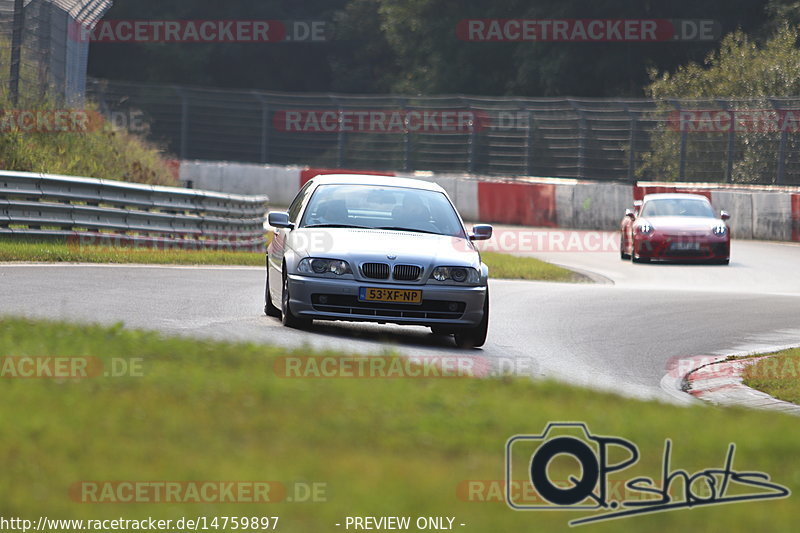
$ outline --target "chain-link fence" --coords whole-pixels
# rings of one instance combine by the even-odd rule
[[[81,105],[85,94],[89,42],[82,37],[81,28],[92,28],[112,4],[112,0],[0,0],[0,91],[13,103],[20,98],[28,100],[40,100],[47,99],[72,105]]]
[[[135,111],[149,124],[150,138],[181,159],[222,160],[378,170],[423,170],[516,176],[527,175],[626,181],[645,179],[721,182],[800,184],[800,99],[699,100],[491,98],[456,96],[427,97],[284,94],[256,91],[236,91],[90,80],[90,93],[107,115],[130,116]]]

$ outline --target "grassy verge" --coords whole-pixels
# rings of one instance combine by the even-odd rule
[[[88,104],[82,109],[66,109],[45,97],[33,97],[39,88],[23,83],[18,103],[13,106],[5,89],[0,87],[0,117],[7,126],[0,136],[0,169],[102,178],[161,185],[177,185],[177,181],[164,161],[162,150],[145,140],[143,136],[132,134],[105,121],[94,104]],[[17,116],[23,112],[33,112],[41,126],[36,132],[19,127]],[[62,124],[57,127],[47,125],[55,122],[54,111],[74,111],[79,118],[70,123]],[[38,75],[33,72],[23,73],[23,79],[38,79]],[[0,49],[8,50],[7,41],[0,38]],[[3,63],[0,56],[0,72],[8,72]]]
[[[114,361],[138,359],[136,375],[69,380],[4,378],[0,392],[0,454],[5,460],[0,485],[2,515],[29,518],[177,518],[183,516],[280,516],[282,531],[341,531],[345,516],[454,516],[464,531],[567,531],[566,521],[588,515],[574,512],[515,512],[500,501],[481,501],[458,489],[468,480],[502,480],[506,438],[519,433],[539,433],[549,421],[585,421],[595,434],[620,436],[638,443],[641,462],[624,474],[660,477],[664,438],[673,438],[671,468],[692,471],[722,467],[728,443],[736,442],[735,470],[763,470],[795,492],[800,490],[800,460],[795,450],[800,434],[796,419],[783,414],[698,407],[685,408],[632,400],[553,383],[513,379],[291,379],[276,376],[272,365],[285,351],[272,346],[193,341],[115,327],[90,327],[6,318],[0,320],[0,356],[96,356],[112,369]],[[88,481],[279,481],[294,489],[296,482],[324,484],[324,495],[315,503],[225,504],[77,503],[68,494],[75,482]],[[591,531],[677,531],[701,527],[706,532],[794,530],[799,512],[792,498],[672,511],[593,525]],[[562,477],[572,468],[556,464],[554,474]]]
[[[262,253],[254,252],[157,250],[100,246],[79,246],[53,241],[47,242],[0,239],[0,261],[119,263],[162,264],[219,265],[235,265],[264,266],[264,257]],[[516,257],[492,252],[483,252],[482,256],[485,263],[489,266],[491,277],[496,278],[554,281],[579,281],[583,278],[570,271],[533,258]]]
[[[776,398],[786,401],[800,404],[800,348],[796,348],[779,352],[752,365],[745,368],[742,375],[745,385],[764,392]]]
[[[161,250],[138,248],[68,244],[62,241],[44,241],[9,239],[0,239],[0,261],[11,262],[21,261],[32,262],[70,262],[103,263],[162,264],[203,265],[239,265],[264,266],[264,254],[256,252],[243,252],[208,250]]]
[[[484,262],[490,267],[490,277],[501,279],[515,279],[566,282],[588,281],[586,277],[564,268],[530,257],[521,257],[495,252],[482,252],[481,256]]]

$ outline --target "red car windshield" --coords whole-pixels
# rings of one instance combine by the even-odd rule
[[[684,199],[656,199],[647,201],[643,206],[641,216],[646,217],[669,216],[708,217],[715,218],[715,214],[710,204],[706,200]]]

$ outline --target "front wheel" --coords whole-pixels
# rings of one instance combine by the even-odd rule
[[[288,278],[284,265],[283,282],[283,286],[281,302],[281,308],[282,322],[284,326],[297,329],[301,329],[308,328],[311,324],[312,320],[298,317],[291,312],[290,305],[290,298]]]
[[[486,340],[488,332],[489,308],[489,294],[487,289],[483,312],[483,316],[480,323],[476,327],[457,330],[454,336],[456,345],[460,348],[470,348],[482,346]]]
[[[621,260],[627,260],[631,258],[630,254],[625,253],[624,240],[624,238],[621,234],[620,239],[620,256]]]
[[[281,317],[281,310],[273,304],[271,298],[270,294],[269,275],[269,259],[267,259],[266,276],[265,303],[264,311],[267,316],[274,317]]]

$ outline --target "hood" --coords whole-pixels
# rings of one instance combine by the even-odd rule
[[[319,257],[348,260],[352,260],[356,262],[371,261],[418,264],[422,266],[434,265],[471,266],[476,268],[480,266],[479,255],[467,238],[399,231],[344,228],[300,228],[290,234],[289,246],[301,257]],[[390,260],[386,256],[397,256]]]

